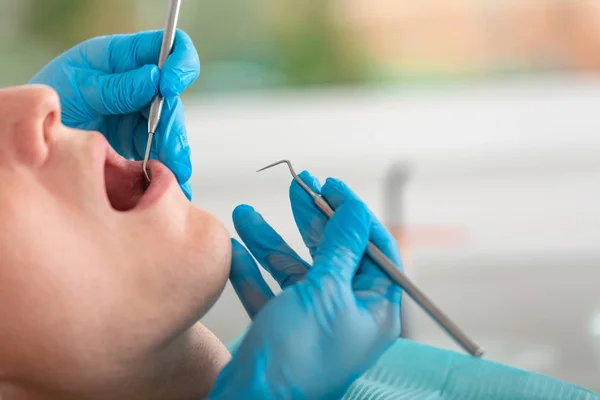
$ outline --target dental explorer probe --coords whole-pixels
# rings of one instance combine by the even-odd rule
[[[399,286],[425,311],[468,353],[476,357],[481,357],[484,353],[484,349],[475,343],[432,302],[379,248],[369,241],[366,252],[369,257],[387,274],[389,278]],[[281,160],[256,171],[259,172],[284,163],[287,165],[294,179],[300,186],[305,191],[309,194],[318,208],[329,218],[334,214],[334,210],[323,196],[316,193],[307,186],[299,177],[295,172],[290,161],[286,160]]]
[[[158,68],[162,70],[165,63],[172,50],[175,36],[181,1],[182,0],[170,0],[169,5],[165,29],[163,35],[158,64]],[[143,163],[143,170],[148,182],[151,178],[147,169],[147,165],[149,158],[152,141],[160,120],[164,99],[159,91],[151,103],[148,120],[148,138]]]

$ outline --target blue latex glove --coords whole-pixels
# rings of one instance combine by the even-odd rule
[[[163,31],[147,31],[142,33],[98,37],[83,42],[54,59],[35,76],[30,83],[49,85],[57,91],[62,104],[62,121],[66,126],[88,130],[97,130],[104,134],[114,149],[126,158],[139,160],[143,158],[147,140],[147,128],[148,106],[159,90],[166,99],[158,129],[153,141],[151,157],[157,158],[173,171],[187,197],[191,199],[191,187],[188,183],[192,169],[184,117],[183,104],[178,96],[199,77],[200,64],[197,52],[189,36],[181,31],[177,31],[172,52],[161,71],[157,67]]]
[[[353,382],[376,361],[400,334],[400,309],[401,291],[364,255],[369,238],[400,266],[401,262],[395,240],[371,214],[364,204],[340,181],[328,179],[321,192],[337,211],[329,222],[315,206],[309,196],[293,181],[290,191],[293,213],[302,236],[314,259],[312,267],[298,256],[270,226],[250,206],[240,206],[233,213],[236,230],[252,254],[283,288],[282,294],[275,297],[263,279],[252,257],[241,244],[233,240],[233,256],[230,280],[253,322],[232,360],[221,372],[210,399],[246,398],[261,399],[313,399],[340,398]],[[321,191],[319,183],[306,172],[300,177],[317,192]]]

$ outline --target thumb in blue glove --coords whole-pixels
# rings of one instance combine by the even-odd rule
[[[198,54],[189,36],[181,31],[177,31],[173,51],[161,71],[157,67],[163,31],[149,31],[141,33],[98,37],[79,44],[53,60],[32,79],[31,83],[48,85],[56,90],[61,100],[63,123],[68,127],[101,131],[118,153],[130,159],[141,160],[144,154],[147,137],[148,106],[159,90],[166,99],[157,133],[151,152],[151,158],[157,158],[173,171],[187,196],[191,199],[191,188],[189,184],[192,168],[185,124],[183,105],[179,97],[187,87],[197,79],[200,69]]]
[[[369,237],[401,266],[393,238],[349,189],[339,181],[329,179],[321,191],[337,210],[330,221],[316,208],[308,195],[294,182],[291,188],[292,209],[302,236],[314,256],[312,267],[298,256],[258,213],[248,206],[240,206],[233,213],[236,230],[252,254],[280,285],[283,290],[276,298],[264,281],[250,253],[234,240],[231,279],[233,286],[253,321],[249,330],[231,361],[219,376],[211,398],[294,398],[311,399],[339,398],[356,378],[366,370],[394,341],[400,333],[400,290],[364,255]],[[301,178],[319,193],[319,183],[306,173]]]

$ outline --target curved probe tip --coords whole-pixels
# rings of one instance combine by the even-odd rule
[[[153,139],[153,132],[149,132],[148,134],[148,138],[144,157],[142,166],[144,174],[147,180],[150,181],[151,179],[151,174],[147,167],[147,162],[148,164],[150,154],[151,146]]]
[[[256,171],[260,172],[278,165],[283,164],[287,164],[290,172],[296,182],[300,185],[302,189],[306,192],[314,199],[315,199],[321,196],[316,193],[305,183],[302,180],[296,173],[290,161],[288,160],[281,160],[266,166]]]
[[[292,166],[290,161],[288,160],[281,160],[274,163],[268,165],[256,171],[256,172],[260,172],[273,167],[277,165],[283,164],[283,163],[287,164],[289,168],[293,175],[295,174],[295,173]]]
[[[148,169],[147,167],[147,163],[148,162],[144,161],[143,166],[143,171],[146,179],[149,183],[151,180],[151,173]]]

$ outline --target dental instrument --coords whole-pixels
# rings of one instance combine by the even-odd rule
[[[484,353],[484,349],[478,345],[472,340],[429,299],[379,248],[369,241],[366,252],[369,257],[427,313],[458,344],[468,353],[476,357],[481,357]],[[287,164],[290,172],[294,179],[306,193],[308,193],[318,208],[322,212],[329,218],[334,214],[334,210],[324,197],[316,193],[307,186],[299,177],[294,170],[290,160],[281,160],[258,170],[257,173],[281,164]]]
[[[170,0],[169,5],[165,29],[163,35],[158,64],[158,68],[162,69],[168,57],[172,51],[174,41],[181,2],[181,0]],[[151,146],[160,118],[164,101],[164,97],[159,92],[153,100],[150,107],[148,122],[148,138],[143,163],[143,170],[147,180],[150,181],[151,177],[147,168],[147,164],[149,159]]]

